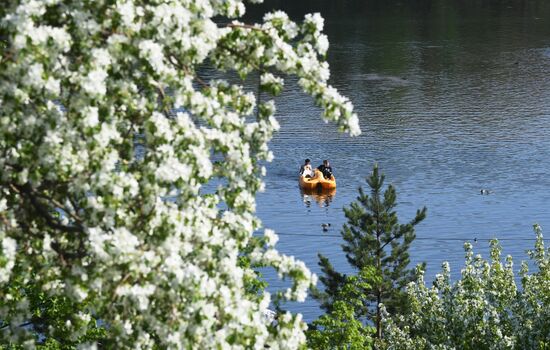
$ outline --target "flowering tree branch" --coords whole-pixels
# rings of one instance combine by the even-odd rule
[[[279,294],[286,300],[303,301],[316,278],[302,262],[275,251],[276,234],[266,229],[266,239],[256,240],[251,234],[263,227],[255,214],[255,194],[262,188],[265,169],[259,163],[274,158],[267,145],[279,127],[273,102],[258,101],[248,87],[221,79],[207,79],[196,72],[206,65],[221,72],[234,71],[243,77],[258,70],[260,91],[275,96],[285,87],[280,75],[296,75],[303,89],[323,108],[323,117],[353,135],[361,132],[350,102],[327,84],[329,66],[324,60],[328,44],[320,14],[307,15],[301,24],[294,23],[282,12],[268,13],[261,24],[242,25],[237,22],[219,26],[213,19],[237,19],[245,13],[244,1],[148,1],[138,0],[79,2],[64,0],[7,0],[0,10],[0,34],[4,44],[0,64],[0,165],[2,170],[0,190],[0,321],[17,325],[32,319],[33,306],[39,298],[62,303],[64,310],[37,331],[30,327],[15,331],[8,327],[0,333],[0,343],[34,345],[45,340],[90,348],[98,344],[110,348],[239,348],[255,347],[299,348],[306,343],[301,315],[280,311],[275,328],[264,315],[273,297],[256,283],[253,266],[267,266],[293,283]],[[203,187],[221,181],[215,193],[204,194]],[[99,333],[94,317],[109,326]],[[222,155],[223,163],[211,158],[213,154]],[[259,118],[250,119],[256,109]]]

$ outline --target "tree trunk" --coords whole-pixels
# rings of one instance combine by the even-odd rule
[[[382,338],[381,315],[380,305],[382,300],[381,301],[382,293],[382,280],[377,287],[376,304],[376,336],[379,340]],[[377,271],[382,278],[381,263],[381,233],[380,228],[378,223],[377,232]]]

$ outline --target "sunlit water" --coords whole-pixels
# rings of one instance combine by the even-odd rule
[[[360,117],[363,134],[355,139],[339,133],[334,126],[321,121],[319,111],[291,80],[287,80],[286,93],[279,99],[277,116],[282,128],[270,145],[276,157],[268,167],[265,192],[259,196],[257,212],[265,226],[280,233],[279,250],[302,260],[316,273],[319,252],[329,257],[340,271],[351,271],[341,251],[338,233],[345,219],[341,209],[355,199],[358,189],[376,161],[398,192],[398,211],[401,222],[410,221],[416,209],[427,206],[428,218],[417,226],[417,239],[410,250],[413,262],[427,261],[427,279],[439,272],[442,261],[449,261],[456,278],[464,261],[463,241],[472,241],[477,251],[486,255],[490,238],[501,238],[505,254],[513,255],[517,263],[526,257],[525,251],[533,246],[533,223],[539,223],[550,232],[550,74],[550,8],[533,1],[521,8],[508,5],[493,7],[455,7],[442,1],[418,8],[404,5],[362,6],[353,1],[337,7],[326,1],[306,2],[286,9],[297,19],[308,11],[321,11],[327,20],[326,29],[331,43],[329,59],[333,73],[331,83],[352,100]],[[334,167],[338,185],[336,193],[330,197],[303,196],[298,188],[297,171],[304,158],[311,158],[316,167],[327,157]],[[288,306],[291,310],[301,312],[309,322],[321,312],[314,300]],[[267,279],[273,289],[286,285],[268,272]],[[321,223],[331,223],[328,233],[323,231]],[[490,189],[492,194],[482,196],[479,189]]]

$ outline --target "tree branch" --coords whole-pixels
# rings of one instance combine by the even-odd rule
[[[211,86],[201,78],[200,77],[196,72],[193,72],[177,58],[177,56],[172,53],[169,52],[169,56],[168,57],[170,62],[177,68],[182,70],[187,74],[193,76],[201,86],[202,86],[207,88]]]
[[[73,233],[83,233],[83,228],[77,221],[78,225],[76,226],[71,226],[63,225],[53,218],[47,208],[39,201],[38,196],[34,192],[29,184],[22,185],[18,185],[10,184],[10,188],[17,193],[21,194],[24,198],[28,199],[37,214],[44,219],[49,226],[53,228],[64,232]],[[61,206],[60,209],[66,209]],[[71,214],[68,211],[67,214]]]
[[[256,25],[245,24],[235,23],[230,23],[226,25],[226,27],[233,28],[239,28],[255,30],[259,31],[266,32],[266,29],[263,28]]]
[[[33,324],[32,320],[27,322],[23,323],[17,326],[17,328],[23,327]],[[0,330],[2,330],[9,327],[10,325],[8,322],[7,324],[0,326]]]

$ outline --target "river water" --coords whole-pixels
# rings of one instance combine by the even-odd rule
[[[257,211],[265,226],[280,233],[279,250],[302,260],[315,272],[319,272],[317,252],[329,257],[340,271],[351,271],[341,251],[339,231],[345,220],[342,209],[356,198],[358,185],[366,185],[364,180],[376,161],[387,179],[397,187],[399,219],[404,223],[412,218],[416,209],[427,206],[428,216],[417,228],[417,239],[411,246],[412,263],[427,261],[427,280],[439,271],[442,261],[449,261],[455,277],[459,275],[464,259],[463,242],[472,241],[476,250],[486,256],[490,238],[501,238],[505,253],[514,256],[517,266],[526,256],[525,251],[533,246],[533,224],[538,223],[550,233],[550,15],[550,5],[538,1],[462,2],[430,1],[392,2],[303,0],[290,5],[287,1],[272,1],[260,8],[283,8],[296,20],[308,12],[319,11],[326,18],[325,29],[331,44],[328,58],[332,72],[331,83],[353,101],[364,133],[354,139],[338,133],[334,125],[322,123],[318,111],[292,80],[287,80],[285,93],[277,101],[277,116],[282,128],[270,144],[276,159],[267,167],[266,192],[259,195]],[[297,171],[304,158],[311,158],[316,167],[325,158],[331,160],[339,187],[332,197],[303,196],[298,188]],[[308,299],[307,303],[287,305],[291,310],[303,313],[309,322],[320,314],[316,301]],[[284,286],[272,273],[266,272],[266,277],[272,288]],[[323,231],[321,223],[331,223],[328,233]],[[490,195],[480,195],[480,189],[490,189]]]

